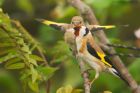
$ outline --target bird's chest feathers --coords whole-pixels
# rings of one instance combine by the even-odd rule
[[[86,44],[87,40],[83,38],[84,39],[77,39],[76,43],[77,41],[77,48],[78,52],[83,54],[86,49]]]
[[[79,53],[83,53],[86,48],[86,44],[87,40],[85,36],[84,35],[86,31],[86,27],[82,26],[79,28],[78,27],[74,28],[75,32],[74,33],[76,37],[76,39],[77,49]]]
[[[76,37],[82,36],[83,37],[85,34],[88,34],[88,31],[89,31],[88,28],[86,28],[85,26],[75,27],[73,29],[74,29],[74,34]],[[87,33],[86,33],[87,32]]]
[[[75,29],[74,33],[76,37],[79,36],[80,31],[81,27],[74,27],[74,31]]]
[[[75,42],[75,40],[74,29],[70,28],[72,29],[69,29],[65,32],[64,37],[65,42],[69,44],[74,44]]]

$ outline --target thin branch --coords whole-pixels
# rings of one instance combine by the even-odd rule
[[[110,47],[123,48],[127,49],[138,50],[139,52],[140,48],[131,46],[128,46],[120,44],[108,44],[106,45]]]
[[[84,78],[84,83],[85,93],[90,93],[90,86],[89,81],[90,83],[89,76],[89,75],[86,68],[85,69],[85,65],[83,61],[82,61],[77,57],[80,68],[82,74],[83,80]]]
[[[139,58],[140,56],[140,55],[134,54],[128,53],[130,54],[119,53],[115,53],[117,54],[107,54],[107,55],[112,57],[113,56],[121,56],[126,57]]]
[[[129,84],[131,89],[133,92],[134,93],[140,93],[140,88],[138,88],[138,85],[131,75],[128,71],[126,67],[124,65],[121,60],[118,56],[113,56],[112,59],[113,63],[119,71],[123,77],[124,78],[128,81]],[[88,20],[90,24],[96,24],[98,25],[99,23],[96,18],[94,13],[90,8],[90,7],[85,4],[80,0],[67,0],[70,4],[78,10],[85,18],[86,19]],[[108,44],[109,42],[109,41],[104,32],[102,30],[97,32],[96,31],[96,36],[99,38],[100,42],[104,44]],[[108,49],[110,51],[107,51],[111,54],[112,54],[116,53],[114,49],[109,47],[105,45]]]

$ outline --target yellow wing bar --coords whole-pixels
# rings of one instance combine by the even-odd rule
[[[45,25],[57,24],[58,24],[58,23],[51,21],[45,20],[41,23],[47,24]]]
[[[62,26],[67,24],[65,23],[59,23],[47,20],[43,19],[35,19],[38,21],[46,25],[51,25]]]
[[[58,23],[51,21],[43,19],[35,19],[38,21],[44,24],[49,25],[54,24],[58,24]]]
[[[105,58],[105,54],[104,54],[97,52],[98,56],[100,57],[102,62],[110,67],[112,67],[112,65],[108,62],[107,62]]]
[[[110,25],[104,26],[96,25],[93,27],[98,28],[103,28],[107,29],[116,28],[116,26],[114,25]]]

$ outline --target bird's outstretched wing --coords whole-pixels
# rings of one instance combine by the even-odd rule
[[[69,25],[70,24],[63,23],[59,23],[47,20],[43,19],[35,19],[38,21],[44,24],[52,27],[58,30],[60,30],[64,31]]]
[[[116,26],[114,25],[101,26],[99,25],[89,25],[88,28],[92,31],[104,30],[109,29],[116,28]]]

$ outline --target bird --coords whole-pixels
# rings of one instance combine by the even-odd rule
[[[75,37],[73,33],[74,29],[72,29],[76,26],[74,25],[80,24],[80,26],[84,26],[85,25],[82,17],[80,16],[75,16],[71,19],[71,23],[70,24],[66,23],[60,23],[44,19],[37,18],[36,20],[46,25],[50,26],[55,29],[58,30],[62,31],[63,33],[64,31],[64,41],[68,44],[69,48],[72,52],[75,57],[77,52],[77,51],[75,43]],[[94,32],[99,30],[103,30],[113,28],[117,27],[114,25],[109,25],[105,26],[95,25],[87,25],[87,27],[88,29],[93,31]]]
[[[72,19],[72,23],[74,24],[74,32],[73,32],[75,36],[75,40],[77,51],[77,55],[79,58],[80,59],[84,62],[88,64],[89,66],[95,70],[95,75],[94,79],[90,82],[89,81],[90,86],[92,85],[95,80],[99,77],[99,73],[103,71],[108,72],[117,77],[118,77],[123,80],[128,84],[128,82],[123,78],[119,72],[119,71],[111,61],[109,58],[99,46],[96,42],[94,37],[93,37],[91,32],[88,27],[84,26],[80,19],[79,20],[79,21],[77,20],[78,18],[73,17],[75,18]],[[99,29],[98,26],[98,25],[93,25],[94,28],[91,28],[94,30],[95,27],[95,29]],[[108,29],[113,27],[110,26],[106,27],[108,28]],[[103,28],[102,27],[104,28],[104,26],[99,26],[99,27]]]
[[[95,80],[99,77],[99,73],[105,71],[110,73],[114,75],[115,76],[120,78],[126,82],[124,78],[121,75],[118,70],[113,64],[109,58],[107,57],[103,51],[96,42],[95,39],[92,34],[91,31],[105,30],[106,29],[114,28],[117,26],[113,25],[102,26],[98,25],[85,25],[82,17],[80,16],[75,16],[71,19],[71,23],[70,24],[64,23],[59,23],[42,19],[40,20],[39,18],[39,22],[40,21],[44,24],[51,26],[56,29],[60,30],[64,32],[64,38],[65,42],[69,45],[69,47],[72,51],[75,56],[76,56],[91,67],[91,68],[95,70],[95,75],[94,79],[89,82],[90,87],[91,86]]]

